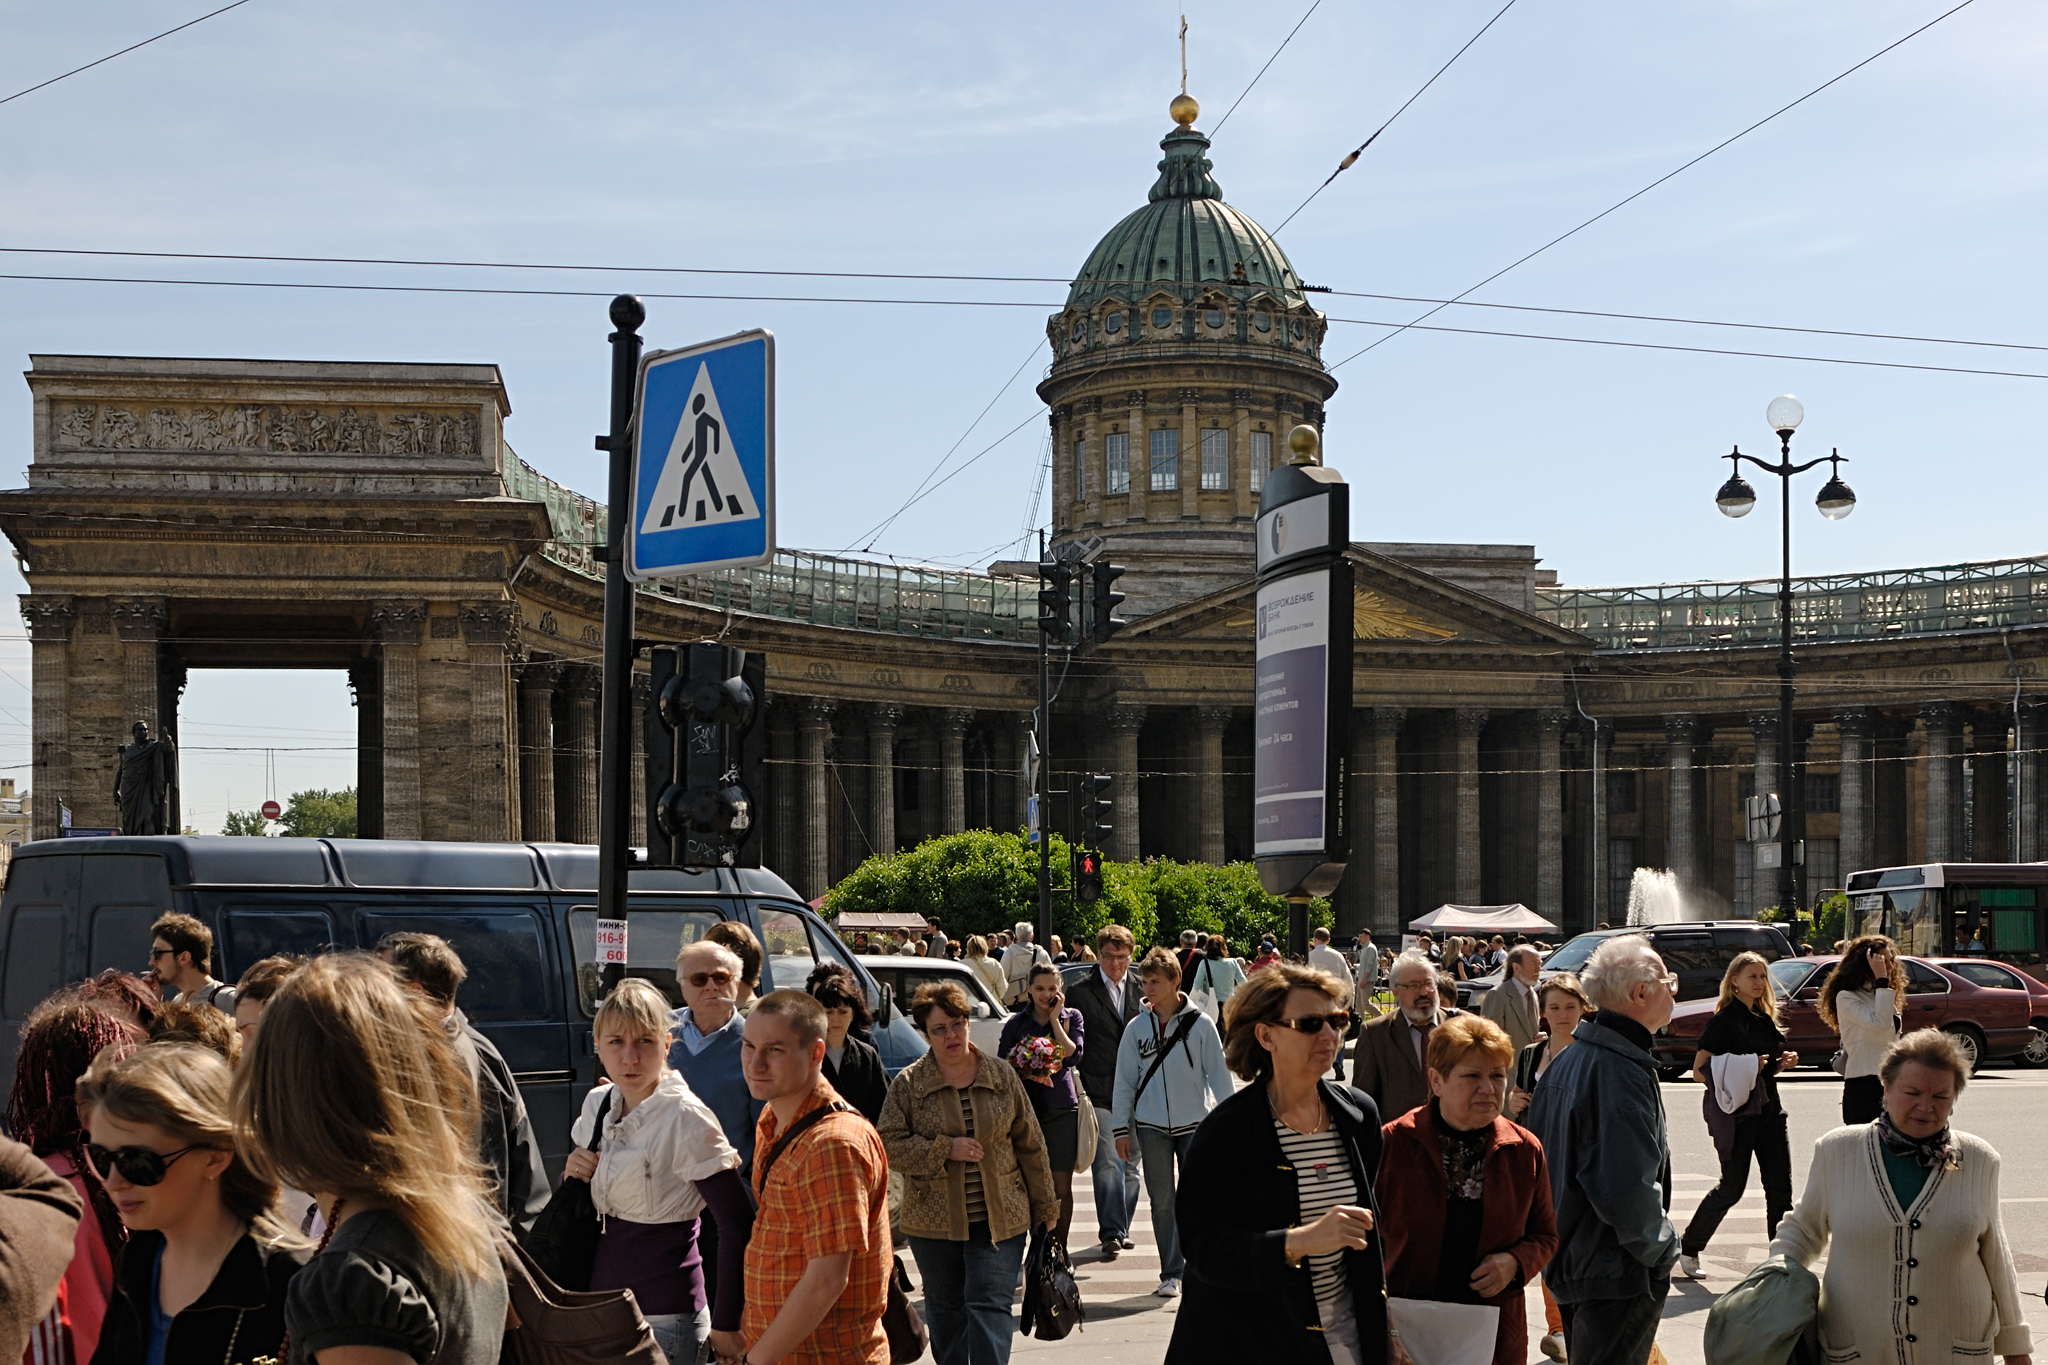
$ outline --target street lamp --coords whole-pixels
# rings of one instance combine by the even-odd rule
[[[1816,507],[1828,520],[1839,520],[1855,509],[1855,495],[1839,474],[1840,457],[1838,449],[1821,458],[1795,465],[1790,458],[1790,442],[1805,416],[1802,403],[1789,393],[1773,399],[1766,410],[1767,424],[1781,441],[1781,458],[1773,464],[1733,449],[1725,458],[1731,460],[1731,474],[1716,495],[1716,505],[1723,514],[1738,519],[1753,509],[1757,493],[1740,472],[1743,460],[1781,479],[1781,576],[1779,596],[1780,629],[1778,771],[1785,793],[1781,803],[1783,818],[1782,839],[1788,852],[1804,847],[1804,780],[1794,761],[1796,746],[1794,725],[1795,679],[1791,574],[1790,477],[1829,462],[1832,474],[1816,498]],[[1779,906],[1795,913],[1804,906],[1803,861],[1784,855],[1779,866]]]

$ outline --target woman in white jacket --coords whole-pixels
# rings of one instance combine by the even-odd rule
[[[1819,1298],[1819,1335],[1827,1365],[1986,1365],[1994,1353],[2011,1365],[2030,1365],[2030,1337],[2000,1216],[1998,1154],[1986,1141],[1950,1128],[1949,1111],[1968,1080],[1968,1064],[1951,1037],[1928,1028],[1901,1038],[1881,1063],[1882,1113],[1873,1123],[1835,1129],[1819,1139],[1799,1207],[1781,1223],[1770,1249],[1810,1267],[1824,1252],[1829,1258]]]
[[[642,978],[621,981],[600,1005],[593,1024],[596,1052],[612,1084],[591,1090],[571,1133],[574,1149],[565,1162],[564,1176],[589,1181],[601,1231],[590,1289],[631,1289],[669,1361],[690,1361],[708,1339],[720,1355],[742,1355],[743,1258],[753,1225],[754,1201],[738,1170],[741,1162],[712,1111],[666,1063],[671,1043],[670,1006],[658,990]],[[697,1246],[699,1219],[708,1210],[717,1227],[716,1303],[707,1304],[703,1269]],[[589,1150],[601,1115],[604,1129],[597,1152]]]
[[[1880,1065],[1899,1037],[1899,1020],[1906,990],[1906,978],[1896,945],[1884,935],[1867,935],[1851,942],[1823,985],[1817,1011],[1825,1022],[1838,1031],[1845,1060],[1841,1106],[1843,1124],[1862,1124],[1874,1121],[1881,1111]]]

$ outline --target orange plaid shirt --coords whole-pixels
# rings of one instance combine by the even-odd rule
[[[888,1215],[888,1165],[882,1142],[869,1122],[857,1112],[828,1116],[804,1130],[774,1164],[763,1187],[755,1171],[759,1207],[745,1259],[745,1309],[741,1332],[747,1343],[757,1342],[797,1285],[812,1259],[850,1251],[848,1286],[811,1335],[784,1359],[790,1365],[888,1365],[889,1345],[882,1325],[892,1262],[892,1244]],[[773,1107],[766,1107],[757,1122],[756,1163],[765,1161],[780,1130]],[[822,1078],[797,1117],[839,1097]]]

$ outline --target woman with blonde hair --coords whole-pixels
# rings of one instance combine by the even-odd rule
[[[92,1365],[134,1365],[167,1361],[248,1362],[275,1354],[285,1333],[285,1295],[311,1250],[275,1214],[278,1187],[237,1157],[230,1111],[232,1072],[217,1052],[195,1043],[158,1042],[125,1057],[103,1052],[78,1082],[77,1097],[90,1114],[91,1145],[85,1149],[130,1235],[115,1264],[114,1283]]]
[[[610,1083],[591,1090],[570,1133],[575,1147],[565,1163],[564,1176],[588,1181],[602,1228],[589,1289],[630,1289],[670,1361],[691,1360],[708,1339],[726,1356],[743,1353],[739,1333],[744,1305],[744,1257],[753,1226],[754,1204],[739,1171],[741,1160],[713,1112],[668,1063],[673,1027],[666,998],[645,979],[627,978],[600,1003],[593,1025],[596,1051]],[[701,1217],[708,1208],[716,1224],[716,1306],[707,1305],[703,1264],[698,1243]]]
[[[1757,952],[1740,952],[1729,964],[1720,987],[1717,1009],[1698,1040],[1693,1072],[1704,1088],[1703,1109],[1721,1164],[1719,1184],[1705,1195],[1683,1233],[1678,1273],[1685,1278],[1701,1278],[1698,1260],[1725,1215],[1743,1195],[1753,1154],[1764,1185],[1768,1231],[1772,1236],[1792,1204],[1791,1161],[1786,1117],[1777,1092],[1775,1073],[1797,1065],[1798,1054],[1785,1048],[1768,961]]]
[[[1005,993],[1006,985],[1000,965],[991,957],[989,944],[986,938],[980,935],[970,935],[966,942],[966,962],[1000,999]]]
[[[292,1283],[284,1306],[291,1365],[496,1365],[509,1303],[497,1244],[502,1233],[472,1144],[477,1099],[436,1011],[424,996],[404,989],[388,966],[367,953],[338,953],[315,958],[283,984],[266,1007],[255,1042],[234,1076],[233,1105],[237,1151],[263,1175],[312,1193],[328,1227],[323,1246]]]
[[[1822,986],[1817,1011],[1824,1022],[1838,1031],[1844,1056],[1841,1112],[1843,1124],[1870,1123],[1881,1113],[1883,1088],[1879,1075],[1880,1065],[1899,1035],[1906,990],[1906,976],[1897,946],[1885,935],[1865,935],[1850,943]]]

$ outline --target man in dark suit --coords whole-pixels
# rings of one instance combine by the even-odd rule
[[[1097,1111],[1100,1129],[1091,1170],[1103,1257],[1110,1260],[1134,1245],[1129,1236],[1138,1195],[1137,1165],[1118,1158],[1110,1122],[1119,1042],[1127,1023],[1142,1011],[1143,999],[1137,980],[1130,971],[1135,941],[1128,928],[1112,923],[1099,932],[1096,939],[1098,968],[1066,990],[1067,1005],[1081,1012],[1085,1045],[1077,1068],[1082,1088]]]
[[[1421,954],[1411,951],[1396,957],[1390,975],[1397,1007],[1362,1027],[1353,1054],[1353,1085],[1373,1096],[1380,1114],[1390,1120],[1428,1102],[1430,1095],[1424,1063],[1430,1030],[1461,1011],[1443,1008],[1438,999],[1436,970]]]

